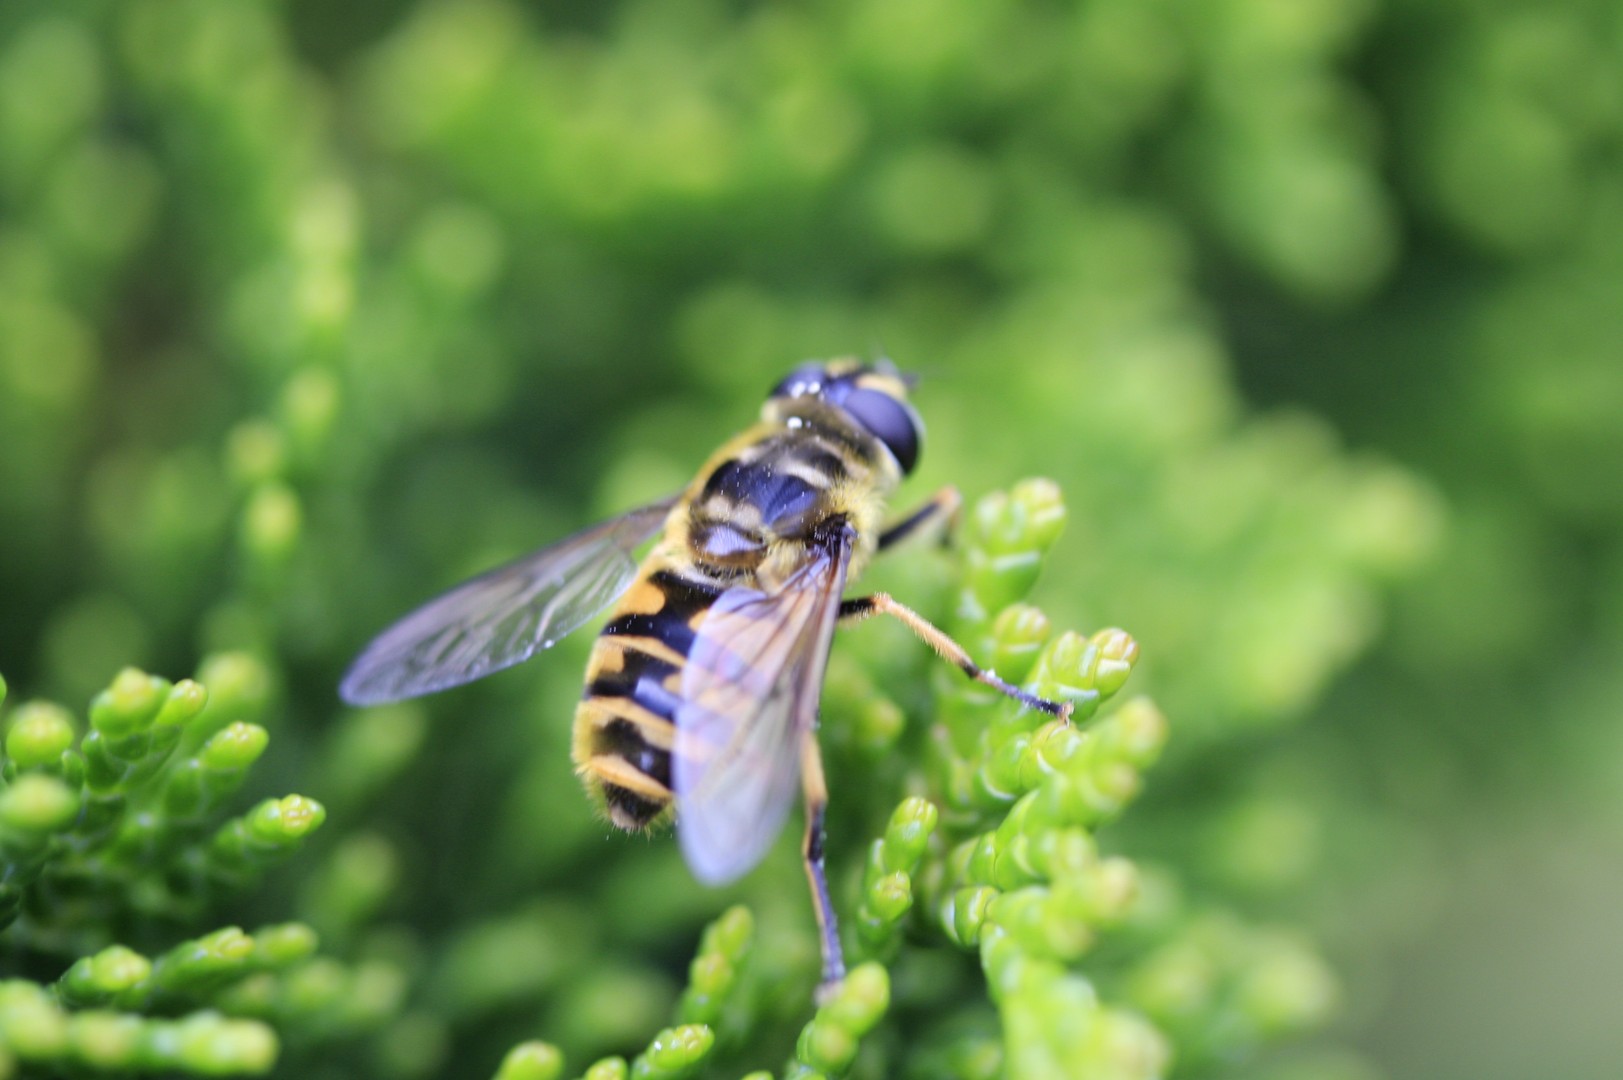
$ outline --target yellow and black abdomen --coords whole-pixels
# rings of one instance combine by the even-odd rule
[[[644,573],[623,599],[595,643],[587,667],[587,682],[576,714],[573,756],[577,769],[590,790],[599,796],[611,823],[625,829],[644,829],[660,820],[671,803],[671,756],[682,675],[697,627],[721,590],[717,586],[678,570],[657,554],[644,566]]]

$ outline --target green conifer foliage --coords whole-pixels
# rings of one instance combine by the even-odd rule
[[[1364,1080],[1391,1072],[1457,1080],[1594,1074],[1622,1056],[1602,979],[1573,972],[1523,922],[1608,941],[1623,663],[1623,412],[1619,21],[1613,6],[1577,0],[1533,4],[931,0],[290,3],[271,0],[7,0],[0,21],[0,1075],[268,1075],[305,1078],[809,1077]],[[820,712],[830,791],[828,869],[852,974],[839,994],[815,1004],[817,942],[793,835],[745,879],[719,892],[696,886],[670,840],[620,837],[596,818],[570,772],[568,730],[589,634],[516,671],[437,698],[350,710],[334,694],[348,657],[391,619],[462,578],[681,486],[795,362],[881,353],[923,376],[914,397],[930,436],[894,514],[950,483],[967,495],[957,528],[882,558],[853,589],[884,589],[940,624],[1004,677],[1075,707],[1067,726],[967,683],[899,627],[874,620],[837,635]],[[1520,978],[1573,988],[1570,1008],[1536,1013]]]

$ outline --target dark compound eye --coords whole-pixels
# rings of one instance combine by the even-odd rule
[[[773,388],[770,398],[795,397],[819,394],[828,382],[824,365],[816,362],[808,362],[797,367]]]
[[[911,473],[917,463],[921,439],[920,423],[914,411],[905,403],[883,391],[853,387],[839,404],[865,428],[887,446],[898,461],[904,475]]]

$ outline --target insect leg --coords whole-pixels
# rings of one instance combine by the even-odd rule
[[[804,862],[810,885],[819,932],[822,956],[822,975],[816,996],[819,1002],[827,1000],[844,979],[845,968],[835,915],[830,898],[824,867],[824,820],[827,803],[827,788],[815,732],[808,729],[803,735],[802,774],[805,803],[806,830],[803,849]]]
[[[945,517],[950,526],[957,521],[963,498],[955,487],[948,486],[939,490],[923,505],[883,531],[878,540],[878,549],[882,551],[907,538],[921,528],[930,524],[938,518]]]
[[[884,592],[866,596],[842,601],[840,615],[841,622],[857,622],[875,615],[889,615],[896,618],[941,656],[954,664],[970,678],[994,689],[1026,705],[1067,721],[1072,713],[1071,704],[1052,701],[1033,695],[1003,680],[992,671],[977,666],[964,648],[943,631]]]

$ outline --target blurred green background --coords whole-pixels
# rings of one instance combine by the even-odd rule
[[[10,0],[0,7],[0,665],[13,694],[82,705],[126,663],[179,678],[216,648],[248,649],[273,671],[272,743],[253,794],[309,790],[333,811],[320,851],[278,873],[235,921],[320,917],[322,884],[351,871],[378,887],[366,911],[326,915],[324,946],[340,953],[375,921],[421,974],[377,1074],[410,1075],[409,1063],[482,1076],[517,1038],[554,1037],[581,1054],[637,1046],[661,1023],[698,931],[726,902],[687,885],[673,844],[606,838],[568,773],[566,725],[585,645],[481,687],[368,719],[339,709],[332,690],[349,656],[392,616],[460,577],[680,484],[785,370],[806,357],[885,354],[926,377],[916,396],[932,437],[904,502],[951,482],[973,497],[1031,474],[1059,481],[1072,516],[1035,597],[1062,625],[1127,627],[1144,650],[1136,680],[1169,714],[1173,740],[1115,843],[1250,919],[1302,928],[1329,956],[1342,986],[1326,1052],[1269,1075],[1497,1080],[1616,1077],[1623,1056],[1623,255],[1623,7],[1599,0],[1104,0],[1026,5],[999,0],[875,0],[794,5],[685,0],[608,3]],[[373,789],[347,783],[335,739],[401,740],[399,766]],[[523,950],[526,985],[491,989],[478,950]],[[770,866],[785,926],[805,918],[791,852]],[[657,882],[676,912],[586,902]],[[1181,1075],[1258,1075],[1239,1050]]]

